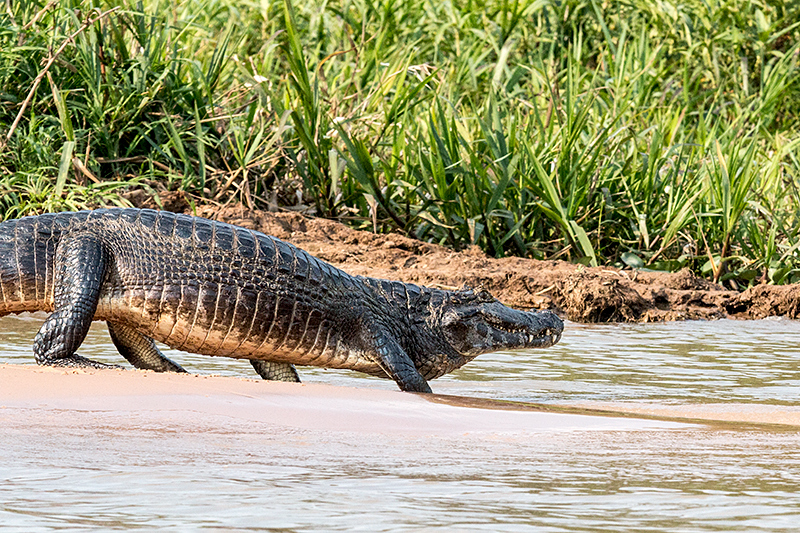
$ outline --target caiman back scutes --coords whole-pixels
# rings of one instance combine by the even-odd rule
[[[314,258],[290,245],[263,235],[224,224],[171,213],[140,211],[122,216],[119,221],[109,221],[105,239],[115,261],[97,311],[97,318],[134,324],[140,331],[174,348],[197,353],[248,358],[267,353],[274,360],[295,359],[297,351],[312,351],[313,345],[301,346],[304,339],[313,337],[316,341],[320,328],[330,328],[331,320],[322,316],[329,308],[326,287],[321,283],[325,276],[334,274]]]

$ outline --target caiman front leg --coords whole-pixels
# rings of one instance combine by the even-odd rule
[[[299,376],[294,366],[288,363],[280,363],[255,359],[251,359],[250,362],[257,373],[265,380],[291,382],[300,382]]]
[[[79,236],[61,241],[57,249],[54,264],[54,311],[45,321],[35,338],[33,348],[36,361],[41,365],[72,367],[115,368],[116,366],[96,362],[80,356],[75,353],[85,338],[94,316],[98,304],[100,292],[107,265],[108,255],[101,243],[91,236]]]
[[[187,372],[181,366],[168,358],[159,350],[152,339],[140,333],[132,327],[123,324],[108,322],[108,329],[112,340],[121,355],[137,369],[150,370],[158,372]]]
[[[389,334],[378,332],[372,336],[375,350],[379,357],[378,363],[383,369],[397,384],[402,391],[431,393],[432,391],[426,380],[416,368],[412,360],[397,342]]]

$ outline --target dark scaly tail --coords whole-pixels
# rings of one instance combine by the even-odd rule
[[[48,310],[52,304],[52,268],[48,269],[54,255],[58,240],[56,219],[66,220],[70,214],[48,214],[7,221],[0,223],[0,316],[27,311]]]
[[[24,310],[24,295],[21,291],[21,269],[18,261],[19,253],[17,235],[18,219],[0,223],[0,316]]]

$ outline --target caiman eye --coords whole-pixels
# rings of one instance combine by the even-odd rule
[[[482,289],[478,292],[477,296],[480,301],[487,302],[493,302],[495,299],[491,293],[488,290]]]

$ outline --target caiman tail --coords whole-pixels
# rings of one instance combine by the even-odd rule
[[[3,223],[5,231],[0,232],[0,316],[19,312],[43,310],[48,311],[52,310],[52,274],[47,267],[51,264],[56,245],[50,238],[53,220],[56,215],[46,215],[39,217],[8,221]]]

